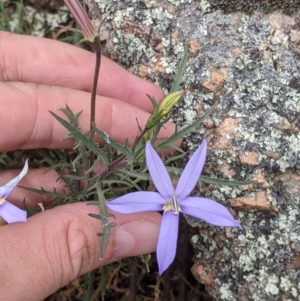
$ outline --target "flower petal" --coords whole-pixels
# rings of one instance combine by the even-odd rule
[[[65,4],[68,8],[76,21],[81,28],[82,31],[86,39],[92,42],[93,42],[97,34],[96,29],[93,24],[89,18],[87,13],[85,9],[81,5],[78,1],[70,0],[64,0]]]
[[[0,215],[7,223],[22,222],[26,222],[27,218],[27,212],[23,210],[19,209],[19,208],[12,204],[7,201],[4,202],[4,203],[0,205]]]
[[[180,178],[177,185],[175,194],[178,198],[179,202],[190,194],[199,179],[201,173],[205,162],[206,156],[207,144],[206,140],[203,140],[202,144],[200,146],[192,156],[184,169]]]
[[[12,190],[16,187],[23,177],[27,174],[28,170],[28,160],[26,160],[25,164],[20,174],[16,177],[4,185],[5,186],[0,187],[0,199],[1,197],[5,198],[10,194]]]
[[[180,205],[181,207],[181,211],[185,214],[201,219],[211,224],[219,226],[240,227],[240,224],[236,221],[232,215],[227,209],[227,208],[220,204],[215,201],[209,199],[198,197],[188,197],[181,201]]]
[[[163,210],[163,206],[166,202],[164,198],[160,194],[156,192],[146,192],[141,191],[137,192],[130,193],[115,199],[116,200],[106,202],[107,207],[112,210],[117,212],[126,214],[128,213],[132,213],[148,211],[159,211]]]
[[[155,186],[158,191],[164,198],[169,199],[173,194],[174,196],[174,187],[172,183],[169,175],[163,163],[149,141],[146,144],[146,160],[147,166],[153,182]]]
[[[174,215],[172,211],[167,211],[163,214],[162,218],[159,235],[157,247],[157,259],[159,267],[159,274],[161,275],[169,266],[173,261],[175,257],[176,253],[177,246],[178,230],[179,219],[179,215]]]

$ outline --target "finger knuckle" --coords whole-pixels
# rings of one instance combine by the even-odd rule
[[[68,254],[70,263],[74,277],[81,275],[91,268],[93,264],[95,256],[95,246],[94,241],[95,239],[89,230],[88,224],[83,220],[76,218],[70,222],[67,228],[66,235],[67,244],[68,248]]]

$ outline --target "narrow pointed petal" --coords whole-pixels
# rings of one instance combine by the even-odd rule
[[[227,208],[220,204],[215,201],[209,199],[198,197],[188,197],[180,202],[181,210],[183,213],[203,220],[208,223],[218,226],[240,227],[240,225],[234,218]]]
[[[161,223],[158,241],[157,248],[157,259],[159,267],[159,274],[161,275],[169,266],[173,261],[175,257],[176,253],[178,234],[179,215],[174,215],[172,211],[166,211],[163,215]]]
[[[27,218],[27,214],[26,211],[22,210],[10,203],[6,201],[4,203],[0,205],[0,216],[8,223],[22,222],[26,222]]]
[[[112,210],[117,212],[126,214],[128,213],[132,213],[150,211],[159,211],[163,210],[163,207],[166,203],[165,199],[157,192],[146,192],[138,191],[140,192],[135,192],[127,194],[116,199],[115,200],[106,202],[107,207]]]
[[[5,186],[0,187],[0,198],[6,198],[11,192],[18,184],[25,175],[27,174],[28,170],[28,160],[26,160],[25,164],[20,174],[16,177],[4,185]]]
[[[94,26],[89,18],[87,13],[86,11],[77,0],[64,0],[65,4],[68,8],[72,14],[74,18],[81,28],[82,31],[84,35],[89,41],[93,42],[96,35],[97,35],[96,30]]]
[[[200,146],[192,156],[186,166],[179,180],[177,185],[175,194],[180,202],[181,199],[182,200],[190,194],[199,179],[201,172],[202,172],[206,157],[207,144],[206,140],[203,140],[202,144]]]
[[[174,193],[174,187],[172,183],[169,175],[163,163],[149,141],[146,144],[146,160],[147,166],[153,182],[155,186],[158,191],[164,198],[169,199]]]

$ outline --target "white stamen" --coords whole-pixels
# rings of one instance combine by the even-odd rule
[[[173,214],[177,215],[179,214],[179,210],[178,201],[176,196],[172,196],[171,199],[171,203]]]

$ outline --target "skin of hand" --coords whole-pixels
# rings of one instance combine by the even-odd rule
[[[79,276],[118,259],[153,252],[156,246],[161,216],[157,213],[140,213],[124,215],[115,213],[117,226],[113,228],[108,248],[103,260],[99,260],[100,239],[95,234],[101,232],[101,223],[96,219],[89,217],[88,213],[99,213],[98,206],[87,206],[84,202],[60,206],[43,212],[29,218],[26,223],[16,223],[0,227],[0,279],[1,301],[41,300]],[[59,42],[51,40],[0,32],[0,117],[1,123],[0,152],[11,151],[16,149],[55,148],[72,149],[72,141],[61,141],[68,132],[50,115],[49,110],[64,117],[59,109],[68,105],[74,113],[84,110],[79,120],[82,131],[88,130],[89,124],[90,92],[94,69],[95,58],[93,53]],[[137,133],[136,117],[142,126],[148,118],[153,107],[145,94],[153,96],[158,100],[162,99],[163,93],[158,87],[131,74],[103,56],[97,93],[96,116],[97,126],[121,143],[126,138],[132,143]],[[57,181],[57,174],[53,171],[46,173],[43,168],[30,170],[19,185],[50,190],[56,187],[57,192],[63,192],[63,182]],[[16,187],[7,200],[21,208],[25,197],[28,208],[35,207],[40,201],[46,206],[52,203],[50,198],[31,193]],[[4,184],[18,174],[19,170],[0,171],[0,185]],[[165,137],[174,132],[174,124],[169,124],[161,135]]]

